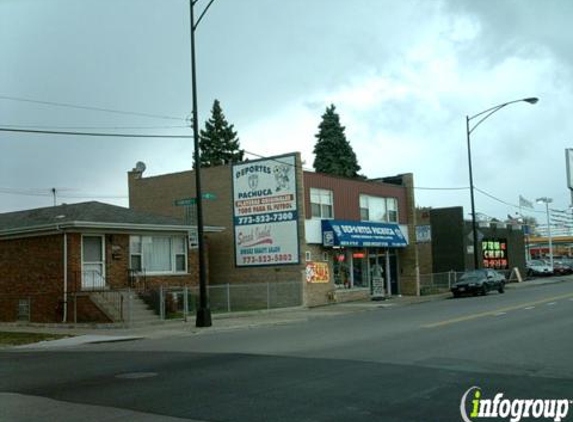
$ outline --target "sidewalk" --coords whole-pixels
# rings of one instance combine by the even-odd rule
[[[187,322],[180,320],[168,321],[143,326],[123,327],[121,325],[101,327],[87,325],[79,326],[73,326],[58,324],[0,324],[0,331],[11,332],[27,332],[69,335],[76,336],[57,340],[48,341],[15,347],[17,349],[31,349],[65,347],[106,342],[130,341],[148,338],[161,338],[175,336],[200,335],[208,335],[212,333],[242,329],[250,329],[258,327],[267,327],[307,321],[314,319],[344,315],[384,308],[398,307],[444,299],[450,294],[419,297],[394,297],[387,300],[338,303],[312,308],[300,307],[219,314],[212,314],[213,326],[206,328],[199,328],[195,326],[195,316],[190,317]]]
[[[119,326],[96,327],[87,325],[81,326],[0,324],[0,331],[27,332],[73,335],[74,337],[17,347],[20,349],[66,347],[92,343],[127,341],[149,338],[160,338],[176,336],[203,335],[232,330],[274,326],[308,321],[314,319],[331,317],[369,311],[381,308],[400,307],[448,299],[452,294],[446,293],[428,296],[399,296],[380,301],[368,301],[350,302],[331,304],[313,308],[300,307],[222,314],[213,314],[213,327],[203,328],[195,327],[195,317],[190,317],[187,322],[180,320],[170,321],[142,326],[126,327]],[[572,281],[573,277],[553,277],[526,281],[521,283],[512,283],[507,285],[508,290],[525,288]]]

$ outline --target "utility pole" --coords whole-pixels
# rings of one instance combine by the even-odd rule
[[[209,327],[212,325],[211,312],[209,306],[206,273],[206,265],[204,239],[204,230],[201,183],[201,174],[200,170],[201,166],[199,140],[197,87],[196,74],[195,30],[214,0],[210,1],[195,23],[194,6],[200,0],[190,0],[190,6],[191,65],[192,89],[192,99],[193,105],[192,116],[194,147],[195,175],[196,189],[197,225],[199,264],[199,305],[196,316],[196,327]]]

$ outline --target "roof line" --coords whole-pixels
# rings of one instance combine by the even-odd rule
[[[50,230],[61,230],[69,228],[80,228],[113,229],[159,231],[188,231],[196,227],[192,225],[176,225],[146,224],[124,223],[110,223],[100,222],[78,221],[69,221],[71,222],[54,223],[4,230],[0,230],[0,236],[7,236],[17,234],[21,234],[39,232]],[[220,232],[224,230],[224,227],[218,226],[207,226],[203,229],[207,232]]]

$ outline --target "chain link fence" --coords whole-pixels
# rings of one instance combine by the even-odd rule
[[[208,286],[209,302],[210,308],[213,313],[223,313],[274,309],[298,306],[302,306],[302,282],[268,282],[266,283],[236,284],[213,285]],[[139,297],[162,319],[183,319],[194,315],[199,305],[199,289],[196,285],[192,287],[182,286],[158,286],[139,293]]]
[[[458,278],[463,273],[452,271],[448,271],[450,272],[436,273],[420,275],[420,295],[423,296],[444,293],[449,291],[452,285],[456,282]]]
[[[463,272],[449,271],[450,272],[435,273],[420,275],[420,294],[421,296],[445,293],[450,291],[451,286],[465,273]],[[507,283],[518,281],[516,277],[512,276],[513,270],[509,269],[507,270],[497,270],[497,272],[505,277]]]

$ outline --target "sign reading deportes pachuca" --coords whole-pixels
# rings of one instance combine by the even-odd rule
[[[233,191],[235,256],[236,266],[251,266],[293,264],[299,264],[297,189],[295,166],[296,162],[296,155],[287,155],[233,165]]]

